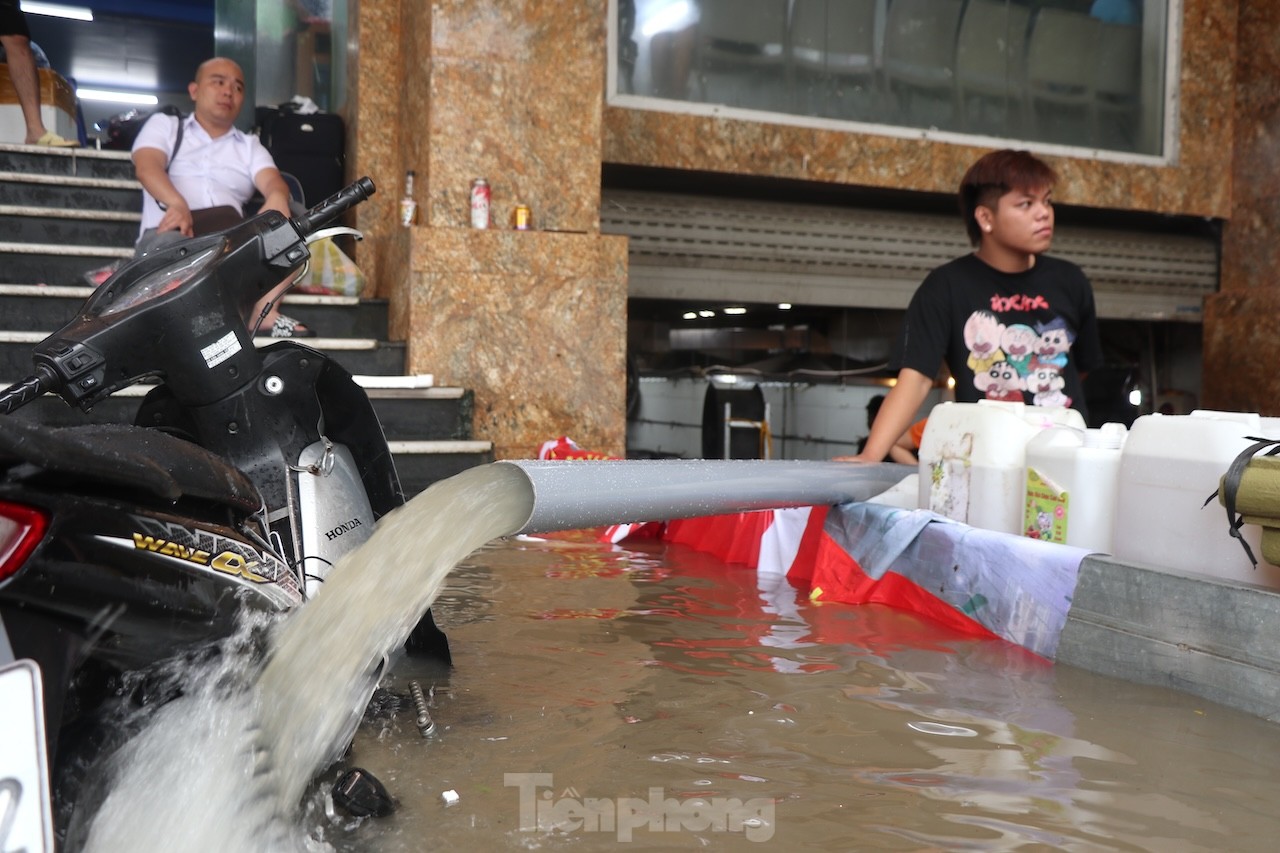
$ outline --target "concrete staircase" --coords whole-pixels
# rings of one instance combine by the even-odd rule
[[[0,387],[6,387],[31,373],[30,347],[69,320],[92,291],[83,273],[131,255],[138,229],[141,194],[127,153],[78,149],[39,149],[29,146],[0,144]],[[325,335],[305,342],[328,354],[353,373],[371,398],[392,448],[406,494],[413,495],[435,481],[493,459],[492,443],[472,438],[472,393],[466,389],[433,387],[429,377],[404,376],[404,343],[386,341],[387,306],[384,300],[329,296],[289,295],[283,310]],[[69,408],[58,398],[46,397],[21,410],[16,416],[53,424],[131,421],[146,387],[123,390],[88,413]]]

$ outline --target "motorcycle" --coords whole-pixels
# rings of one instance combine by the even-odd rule
[[[222,232],[182,241],[130,261],[99,287],[70,322],[34,347],[32,375],[0,393],[0,414],[7,415],[48,392],[85,411],[128,385],[156,380],[132,423],[54,428],[0,416],[0,727],[43,749],[16,769],[0,765],[0,849],[50,850],[47,790],[86,740],[78,734],[107,699],[121,692],[122,675],[142,671],[231,635],[244,611],[281,613],[301,605],[319,588],[330,566],[369,537],[378,519],[405,502],[391,454],[370,400],[346,370],[321,352],[289,339],[256,348],[254,304],[298,276],[309,260],[308,243],[354,229],[325,226],[376,191],[364,177],[298,217],[267,211]],[[427,614],[412,637],[413,649],[448,662],[448,643]]]

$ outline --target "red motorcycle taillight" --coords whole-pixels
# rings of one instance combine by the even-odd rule
[[[42,538],[47,528],[47,516],[39,510],[17,504],[0,501],[0,583],[17,572]]]

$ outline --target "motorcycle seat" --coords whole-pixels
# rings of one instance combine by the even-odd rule
[[[79,477],[104,485],[140,489],[172,503],[186,497],[221,503],[246,514],[258,511],[263,503],[257,488],[245,474],[215,454],[188,441],[157,430],[123,424],[99,424],[58,427],[29,423],[13,417],[0,417],[0,461],[24,462],[44,470]]]

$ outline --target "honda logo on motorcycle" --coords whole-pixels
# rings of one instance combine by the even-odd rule
[[[358,527],[363,526],[361,521],[357,516],[341,524],[325,533],[327,539],[331,541]]]

